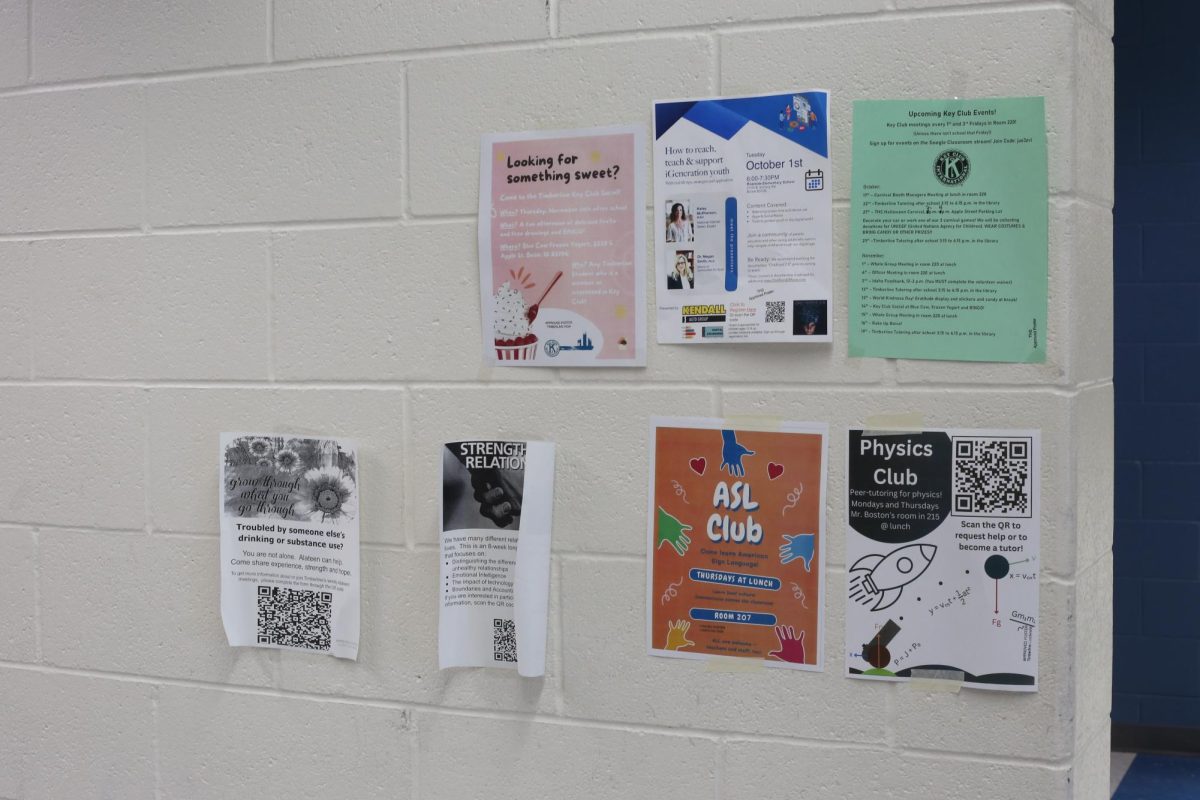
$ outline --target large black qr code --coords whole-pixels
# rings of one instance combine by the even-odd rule
[[[981,516],[1032,517],[1032,500],[1031,493],[1032,465],[1031,461],[1032,441],[1027,438],[973,437],[954,437],[953,442],[953,483],[952,514],[956,516]]]
[[[767,301],[765,304],[765,322],[770,323],[780,323],[785,322],[786,316],[785,301]]]
[[[257,599],[257,643],[320,650],[329,650],[331,646],[331,630],[332,594],[328,592],[301,590],[269,586],[258,586]]]
[[[495,618],[493,622],[493,642],[494,660],[513,663],[517,662],[515,624],[514,620]]]

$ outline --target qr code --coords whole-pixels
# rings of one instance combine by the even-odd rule
[[[785,322],[785,307],[786,301],[767,301],[765,304],[765,323],[781,323]]]
[[[493,622],[493,642],[494,660],[499,661],[515,663],[517,659],[515,624],[514,620],[495,618]]]
[[[268,644],[328,651],[331,646],[331,631],[332,593],[259,585],[257,596],[257,640],[259,644]]]
[[[1031,485],[1031,438],[957,437],[953,441],[953,516],[968,516],[1032,517]]]

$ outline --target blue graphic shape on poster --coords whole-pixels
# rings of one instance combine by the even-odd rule
[[[711,621],[740,624],[770,626],[777,624],[777,617],[773,614],[739,611],[722,609],[692,608],[689,613],[692,620],[699,621]]]
[[[783,534],[785,543],[779,546],[781,564],[787,564],[798,559],[803,559],[803,564],[806,572],[811,572],[811,564],[815,550],[815,534]]]
[[[828,123],[828,95],[823,92],[805,92],[751,97],[659,103],[655,105],[655,137],[659,138],[680,119],[684,118],[728,141],[750,122],[754,123],[804,147],[823,157],[828,157],[826,127]]]
[[[726,252],[725,291],[730,292],[736,291],[738,286],[737,209],[737,201],[735,197],[727,197],[725,203],[726,237]]]

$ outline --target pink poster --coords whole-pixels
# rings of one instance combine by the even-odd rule
[[[640,126],[484,135],[481,149],[479,235],[484,362],[491,366],[592,367],[645,365],[644,200],[645,132]]]

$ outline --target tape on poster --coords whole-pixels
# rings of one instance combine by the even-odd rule
[[[958,693],[962,687],[965,675],[962,671],[946,669],[913,669],[910,674],[911,678],[908,684],[910,690],[914,691]]]
[[[778,432],[782,430],[784,421],[782,417],[769,415],[730,415],[723,418],[726,425],[733,430]]]
[[[765,670],[765,665],[761,659],[724,656],[713,656],[705,661],[705,671],[710,672],[739,673],[760,672]]]
[[[918,432],[924,430],[924,419],[922,413],[913,411],[890,414],[871,415],[865,421],[863,435],[884,435],[907,432]]]

